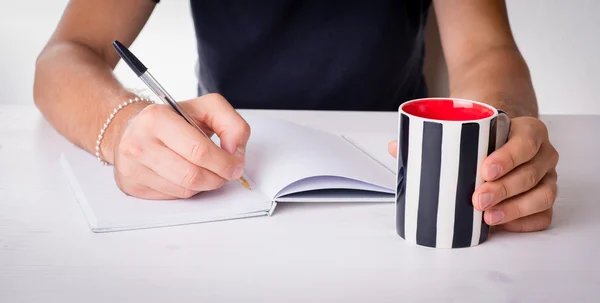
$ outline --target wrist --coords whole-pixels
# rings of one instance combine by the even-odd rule
[[[120,141],[123,134],[127,128],[128,123],[140,113],[143,109],[152,104],[148,101],[134,95],[132,95],[123,99],[123,101],[115,106],[115,108],[108,113],[103,123],[109,123],[102,134],[99,128],[99,136],[94,139],[100,140],[100,144],[97,148],[96,152],[99,152],[100,159],[109,164],[114,164],[114,152]],[[110,118],[112,113],[113,118],[108,121],[106,119]],[[136,98],[140,101],[135,102]]]
[[[507,112],[511,118],[522,116],[532,116],[537,117],[538,113],[537,101],[528,67],[518,52],[511,48],[495,48],[477,55],[449,71],[450,89],[451,96],[484,102]]]

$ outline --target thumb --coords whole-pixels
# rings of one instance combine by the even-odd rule
[[[251,133],[250,126],[230,104],[224,97],[218,94],[209,94],[186,102],[186,111],[189,107],[189,114],[200,123],[204,124],[208,128],[218,136],[220,140],[221,148],[231,154],[236,156],[240,161],[245,162],[245,149]]]
[[[391,156],[395,158],[397,157],[397,154],[398,144],[397,140],[395,140],[388,143],[388,151]]]

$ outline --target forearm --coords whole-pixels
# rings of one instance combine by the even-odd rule
[[[451,96],[481,101],[507,112],[511,118],[522,116],[538,117],[538,106],[528,67],[517,49],[509,47],[502,47],[484,51],[463,62],[452,70],[449,70],[450,90]]]
[[[114,108],[134,95],[123,87],[114,76],[110,65],[97,53],[91,49],[81,44],[70,42],[62,42],[49,45],[40,55],[36,63],[36,69],[34,85],[34,98],[36,105],[52,126],[74,144],[93,154],[100,130]],[[133,111],[139,111],[144,104],[136,103],[120,111],[108,128],[102,142],[101,149],[102,157],[107,161],[112,162],[112,146],[124,126],[123,119],[131,115]]]
[[[487,103],[505,111],[512,117],[521,116],[538,116],[538,106],[528,68],[519,51],[512,35],[505,0],[434,0],[435,11],[439,26],[440,34],[449,75],[451,96],[477,100]]]

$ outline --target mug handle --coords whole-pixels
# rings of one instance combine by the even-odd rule
[[[504,145],[507,141],[510,130],[511,125],[510,118],[506,112],[502,110],[498,110],[496,135],[496,139],[495,148],[497,149]]]

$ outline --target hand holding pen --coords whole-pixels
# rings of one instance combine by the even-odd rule
[[[246,122],[224,98],[217,94],[211,94],[190,100],[176,103],[152,77],[138,60],[132,55],[123,57],[121,51],[126,49],[116,41],[115,46],[128,64],[139,76],[146,75],[143,79],[166,105],[155,104],[151,105],[141,102],[127,106],[134,114],[118,113],[113,123],[123,125],[124,129],[114,141],[114,155],[115,177],[121,190],[130,195],[148,199],[165,199],[188,198],[200,192],[218,189],[230,180],[240,180],[245,187],[250,188],[242,177],[245,163],[245,147],[250,135],[250,127]],[[215,133],[219,135],[221,146],[217,146],[209,137]],[[138,64],[133,69],[132,64]]]

